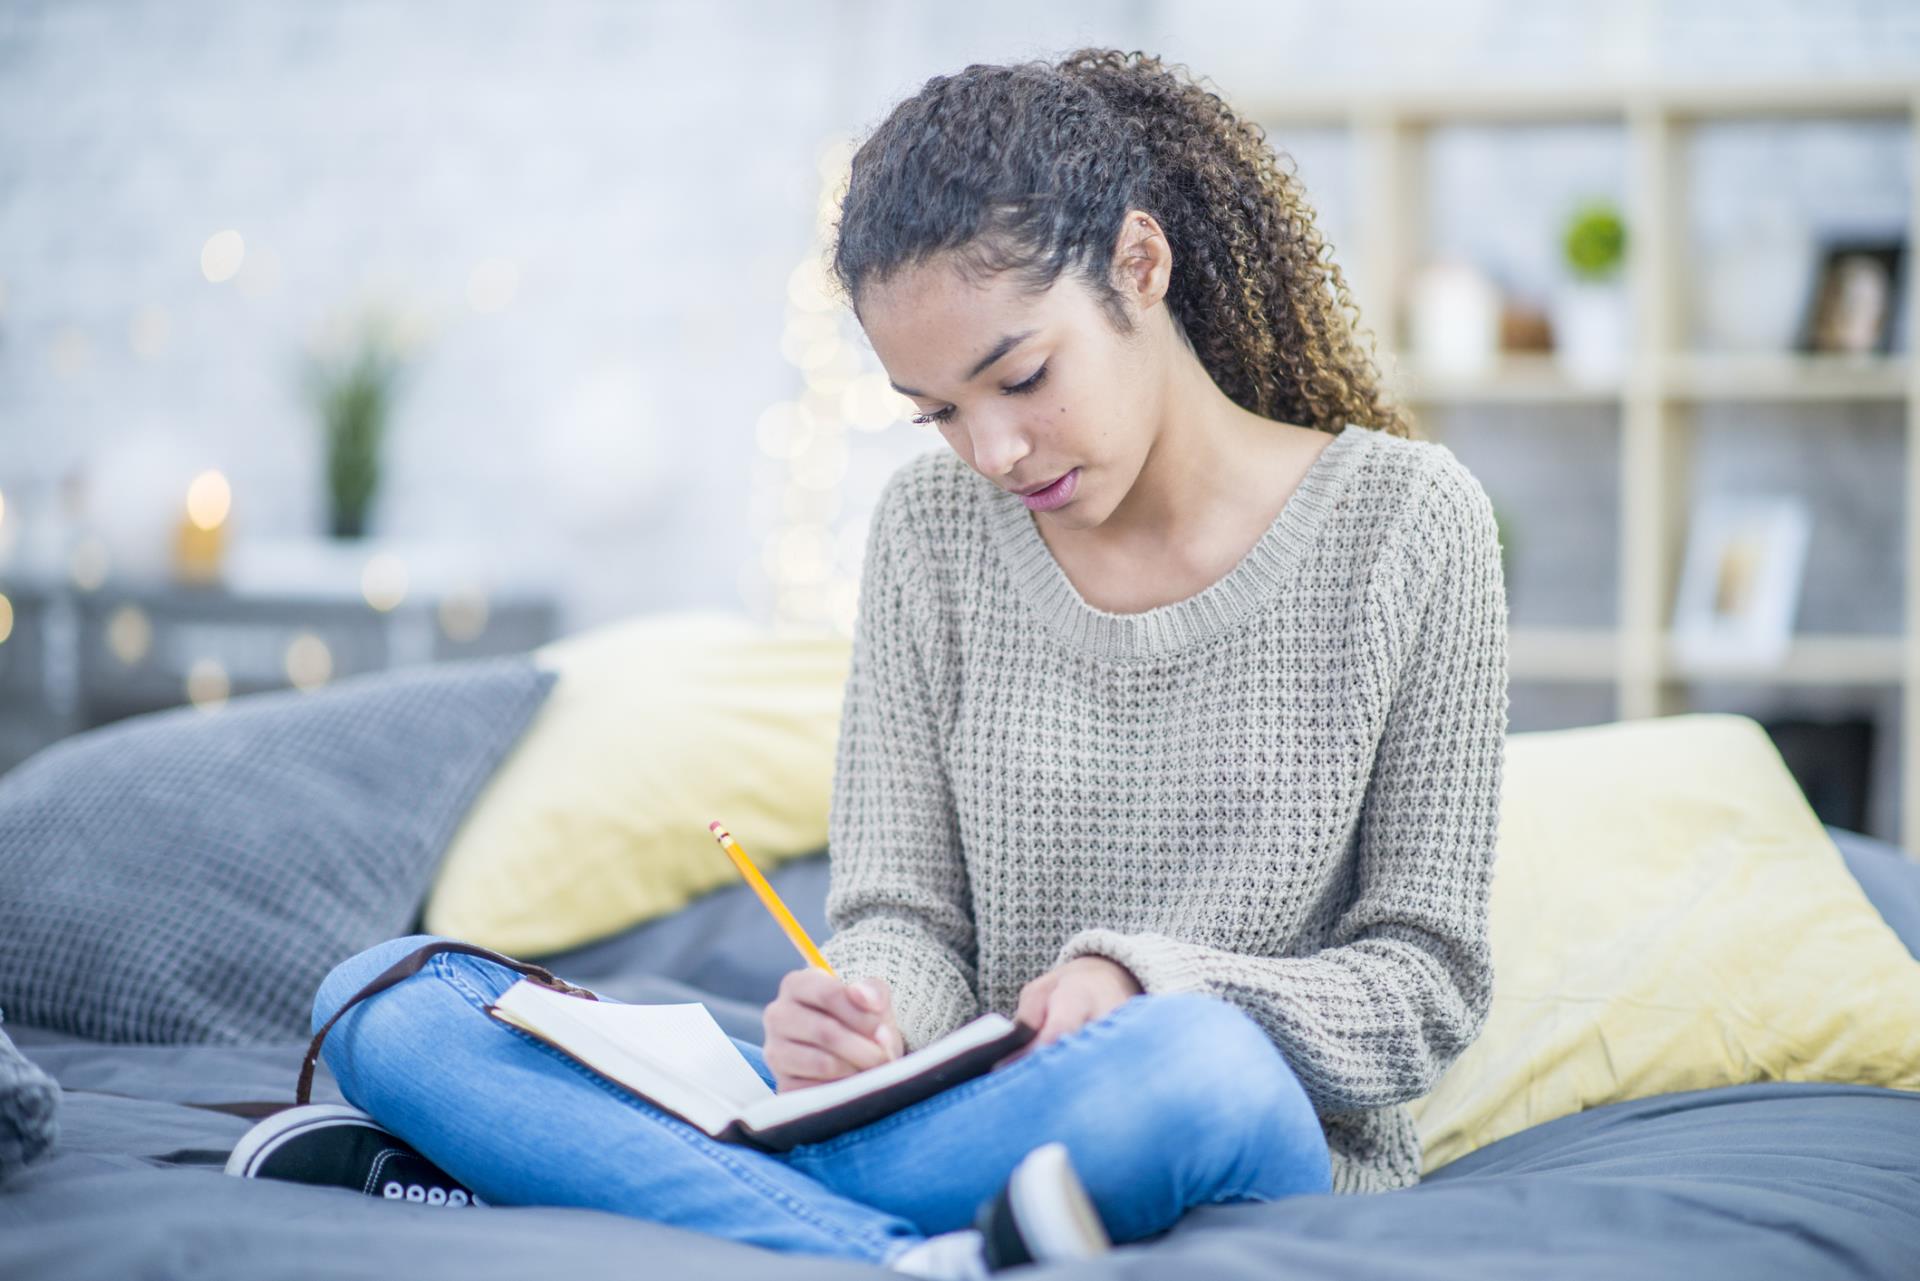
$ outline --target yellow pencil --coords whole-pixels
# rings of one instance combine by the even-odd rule
[[[741,874],[796,947],[810,964],[837,978],[837,974],[819,951],[804,929],[723,825],[716,821],[710,824],[710,830]]]

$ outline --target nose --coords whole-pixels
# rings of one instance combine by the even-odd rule
[[[1005,485],[1010,474],[1032,449],[1015,421],[1005,420],[973,428],[971,435],[974,466],[981,472]]]

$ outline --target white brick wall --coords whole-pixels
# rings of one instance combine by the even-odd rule
[[[1920,7],[1902,2],[1457,3],[1180,0],[1063,4],[820,2],[291,3],[11,0],[0,8],[0,490],[9,502],[0,550],[76,464],[93,464],[95,499],[130,524],[148,486],[171,498],[200,467],[219,466],[233,479],[236,536],[313,532],[323,518],[316,435],[294,375],[303,344],[356,299],[382,298],[417,312],[433,338],[401,405],[375,531],[452,539],[489,563],[519,562],[561,594],[568,628],[660,606],[739,607],[776,487],[753,443],[756,417],[800,386],[779,352],[788,274],[812,247],[817,151],[831,137],[862,131],[929,74],[1098,43],[1151,49],[1190,66],[1232,97],[1270,84],[1391,85],[1578,78],[1911,75],[1920,70]],[[1711,129],[1694,151],[1693,235],[1704,278],[1738,279],[1756,306],[1731,311],[1695,297],[1696,339],[1710,345],[1729,323],[1778,327],[1801,299],[1803,264],[1790,255],[1718,262],[1719,246],[1803,246],[1825,228],[1897,226],[1913,196],[1905,130],[1872,123],[1781,126],[1764,122]],[[1838,429],[1810,433],[1771,418],[1750,438],[1743,410],[1705,416],[1700,484],[1789,474],[1813,487],[1818,515],[1804,621],[1819,628],[1896,628],[1900,569],[1868,553],[1900,542],[1899,423],[1876,407],[1832,410]],[[1490,489],[1536,532],[1516,593],[1517,622],[1609,622],[1614,546],[1611,432],[1575,422],[1545,454],[1510,411],[1447,428]],[[1622,186],[1623,147],[1611,130],[1447,130],[1434,150],[1433,245],[1476,254],[1521,291],[1552,287],[1555,215],[1578,192]],[[1336,132],[1284,133],[1337,255],[1350,232],[1352,161]],[[898,458],[941,443],[908,426],[860,436],[835,523],[859,531],[879,482]],[[504,310],[480,315],[467,301],[474,266],[493,257],[514,263],[518,285]],[[244,233],[249,258],[228,285],[201,278],[201,244],[226,226]]]

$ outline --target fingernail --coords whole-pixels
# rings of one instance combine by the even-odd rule
[[[851,990],[854,1000],[863,1007],[871,1012],[879,1009],[879,996],[877,990],[863,981],[854,984]]]

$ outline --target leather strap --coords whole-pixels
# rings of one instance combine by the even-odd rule
[[[396,984],[419,971],[433,955],[443,952],[459,952],[479,956],[512,969],[545,986],[569,995],[598,1000],[593,992],[560,979],[543,967],[509,957],[490,949],[459,941],[441,940],[425,945],[406,955],[371,980],[342,1004],[312,1038],[298,1078],[295,1104],[282,1106],[302,1106],[309,1102],[313,1075],[325,1036],[345,1011],[361,1000]]]
[[[324,1037],[348,1008],[418,972],[433,955],[443,952],[459,952],[479,956],[519,972],[534,981],[565,994],[596,1001],[600,998],[589,989],[568,983],[541,966],[519,960],[477,945],[445,939],[425,945],[402,957],[351,995],[313,1036],[298,1076],[295,1102],[276,1101],[194,1102],[185,1105],[257,1120],[309,1102],[313,1077]],[[87,1091],[92,1093],[117,1094],[112,1091]]]

